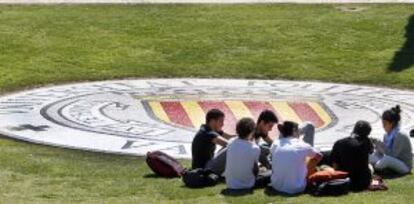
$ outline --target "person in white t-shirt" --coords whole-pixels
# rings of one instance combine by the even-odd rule
[[[238,122],[236,126],[236,130],[238,137],[228,145],[228,148],[226,154],[227,159],[226,160],[225,172],[224,172],[228,189],[252,189],[255,185],[257,173],[257,164],[259,159],[260,153],[260,148],[253,140],[253,133],[255,129],[255,122],[250,118],[243,118]]]
[[[322,155],[315,149],[311,145],[306,143],[299,139],[299,129],[297,123],[289,121],[285,121],[282,125],[278,125],[278,128],[281,134],[279,140],[275,140],[271,147],[272,165],[271,185],[275,191],[290,194],[296,194],[304,192],[306,187],[307,182],[306,181],[308,172],[307,165],[307,159],[313,160],[316,163],[322,159]]]

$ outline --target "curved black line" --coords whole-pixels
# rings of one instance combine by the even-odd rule
[[[90,129],[74,127],[63,123],[56,120],[52,117],[47,114],[47,110],[51,108],[51,107],[68,100],[72,100],[77,98],[89,96],[97,94],[110,93],[112,92],[111,91],[106,91],[102,92],[98,92],[98,93],[78,95],[60,100],[47,105],[40,110],[40,114],[46,119],[52,122],[65,127],[92,132],[103,134],[107,134],[115,136],[123,137],[123,138],[140,139],[169,142],[180,142],[187,143],[182,141],[155,139],[144,138],[138,137],[132,137],[121,133],[122,136],[118,134],[105,132],[101,131],[95,131]],[[318,132],[325,130],[332,127],[338,123],[338,119],[334,113],[329,108],[326,104],[320,103],[323,107],[330,115],[330,116],[335,118],[333,122],[328,126],[318,130]],[[384,100],[384,99],[371,96],[367,96],[370,98],[388,102],[393,101],[391,102],[396,102],[395,100],[391,99]],[[155,118],[153,112],[148,110],[149,107],[144,105],[144,108],[146,108],[146,112],[154,119]],[[67,119],[60,111],[59,115],[64,119],[72,122],[81,126],[86,126],[73,121]],[[244,88],[251,89],[264,88],[262,87],[235,87],[238,88]],[[414,105],[399,101],[396,103],[401,103],[410,106]],[[136,91],[126,91],[126,93],[132,93]],[[377,112],[369,108],[373,112],[378,115]],[[348,93],[344,94],[349,96],[353,94]],[[198,86],[201,87],[212,87],[210,86]],[[167,87],[170,88],[181,88],[179,87]],[[194,96],[198,96],[195,93]],[[290,96],[284,96],[285,98]],[[165,124],[166,124],[164,121],[161,121]],[[167,124],[168,125],[171,126],[171,124]],[[193,129],[189,131],[194,131]],[[114,120],[111,117],[110,119]],[[147,89],[149,88],[144,88]]]
[[[88,95],[83,95],[75,97],[72,97],[68,99],[63,99],[50,104],[41,109],[40,112],[41,116],[50,121],[61,126],[62,126],[74,129],[79,130],[97,133],[110,135],[124,138],[137,139],[142,139],[155,141],[166,142],[176,142],[187,143],[191,143],[191,142],[172,140],[158,139],[154,138],[142,137],[136,136],[138,137],[133,137],[120,133],[122,134],[110,133],[112,132],[99,131],[88,128],[86,128],[87,126],[78,123],[74,121],[70,120],[62,114],[62,109],[78,101],[76,101],[76,100],[67,104],[63,106],[58,109],[58,115],[63,119],[72,123],[85,127],[85,128],[81,128],[72,126],[68,124],[66,124],[56,120],[52,117],[47,114],[47,110],[56,105],[65,101],[87,96],[91,95],[95,95],[93,94],[86,94]]]

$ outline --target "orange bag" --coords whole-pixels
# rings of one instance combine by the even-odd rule
[[[308,181],[309,183],[318,182],[324,182],[331,181],[337,179],[344,179],[348,177],[348,173],[347,172],[339,171],[330,171],[324,170],[326,171],[321,171],[314,173],[310,176],[308,177]]]

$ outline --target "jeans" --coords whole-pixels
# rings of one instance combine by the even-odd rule
[[[394,171],[399,174],[405,174],[409,173],[410,170],[405,163],[404,163],[398,159],[387,155],[382,155],[378,153],[374,152],[374,153],[370,155],[369,160],[370,164],[374,167],[374,169],[378,171],[382,171],[388,169]]]

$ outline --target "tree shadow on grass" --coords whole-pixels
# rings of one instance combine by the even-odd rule
[[[406,29],[405,36],[406,40],[404,44],[400,49],[400,50],[396,52],[391,63],[389,64],[388,68],[388,72],[400,72],[405,70],[413,66],[414,64],[414,15],[412,15],[409,19],[407,24],[405,28]]]

